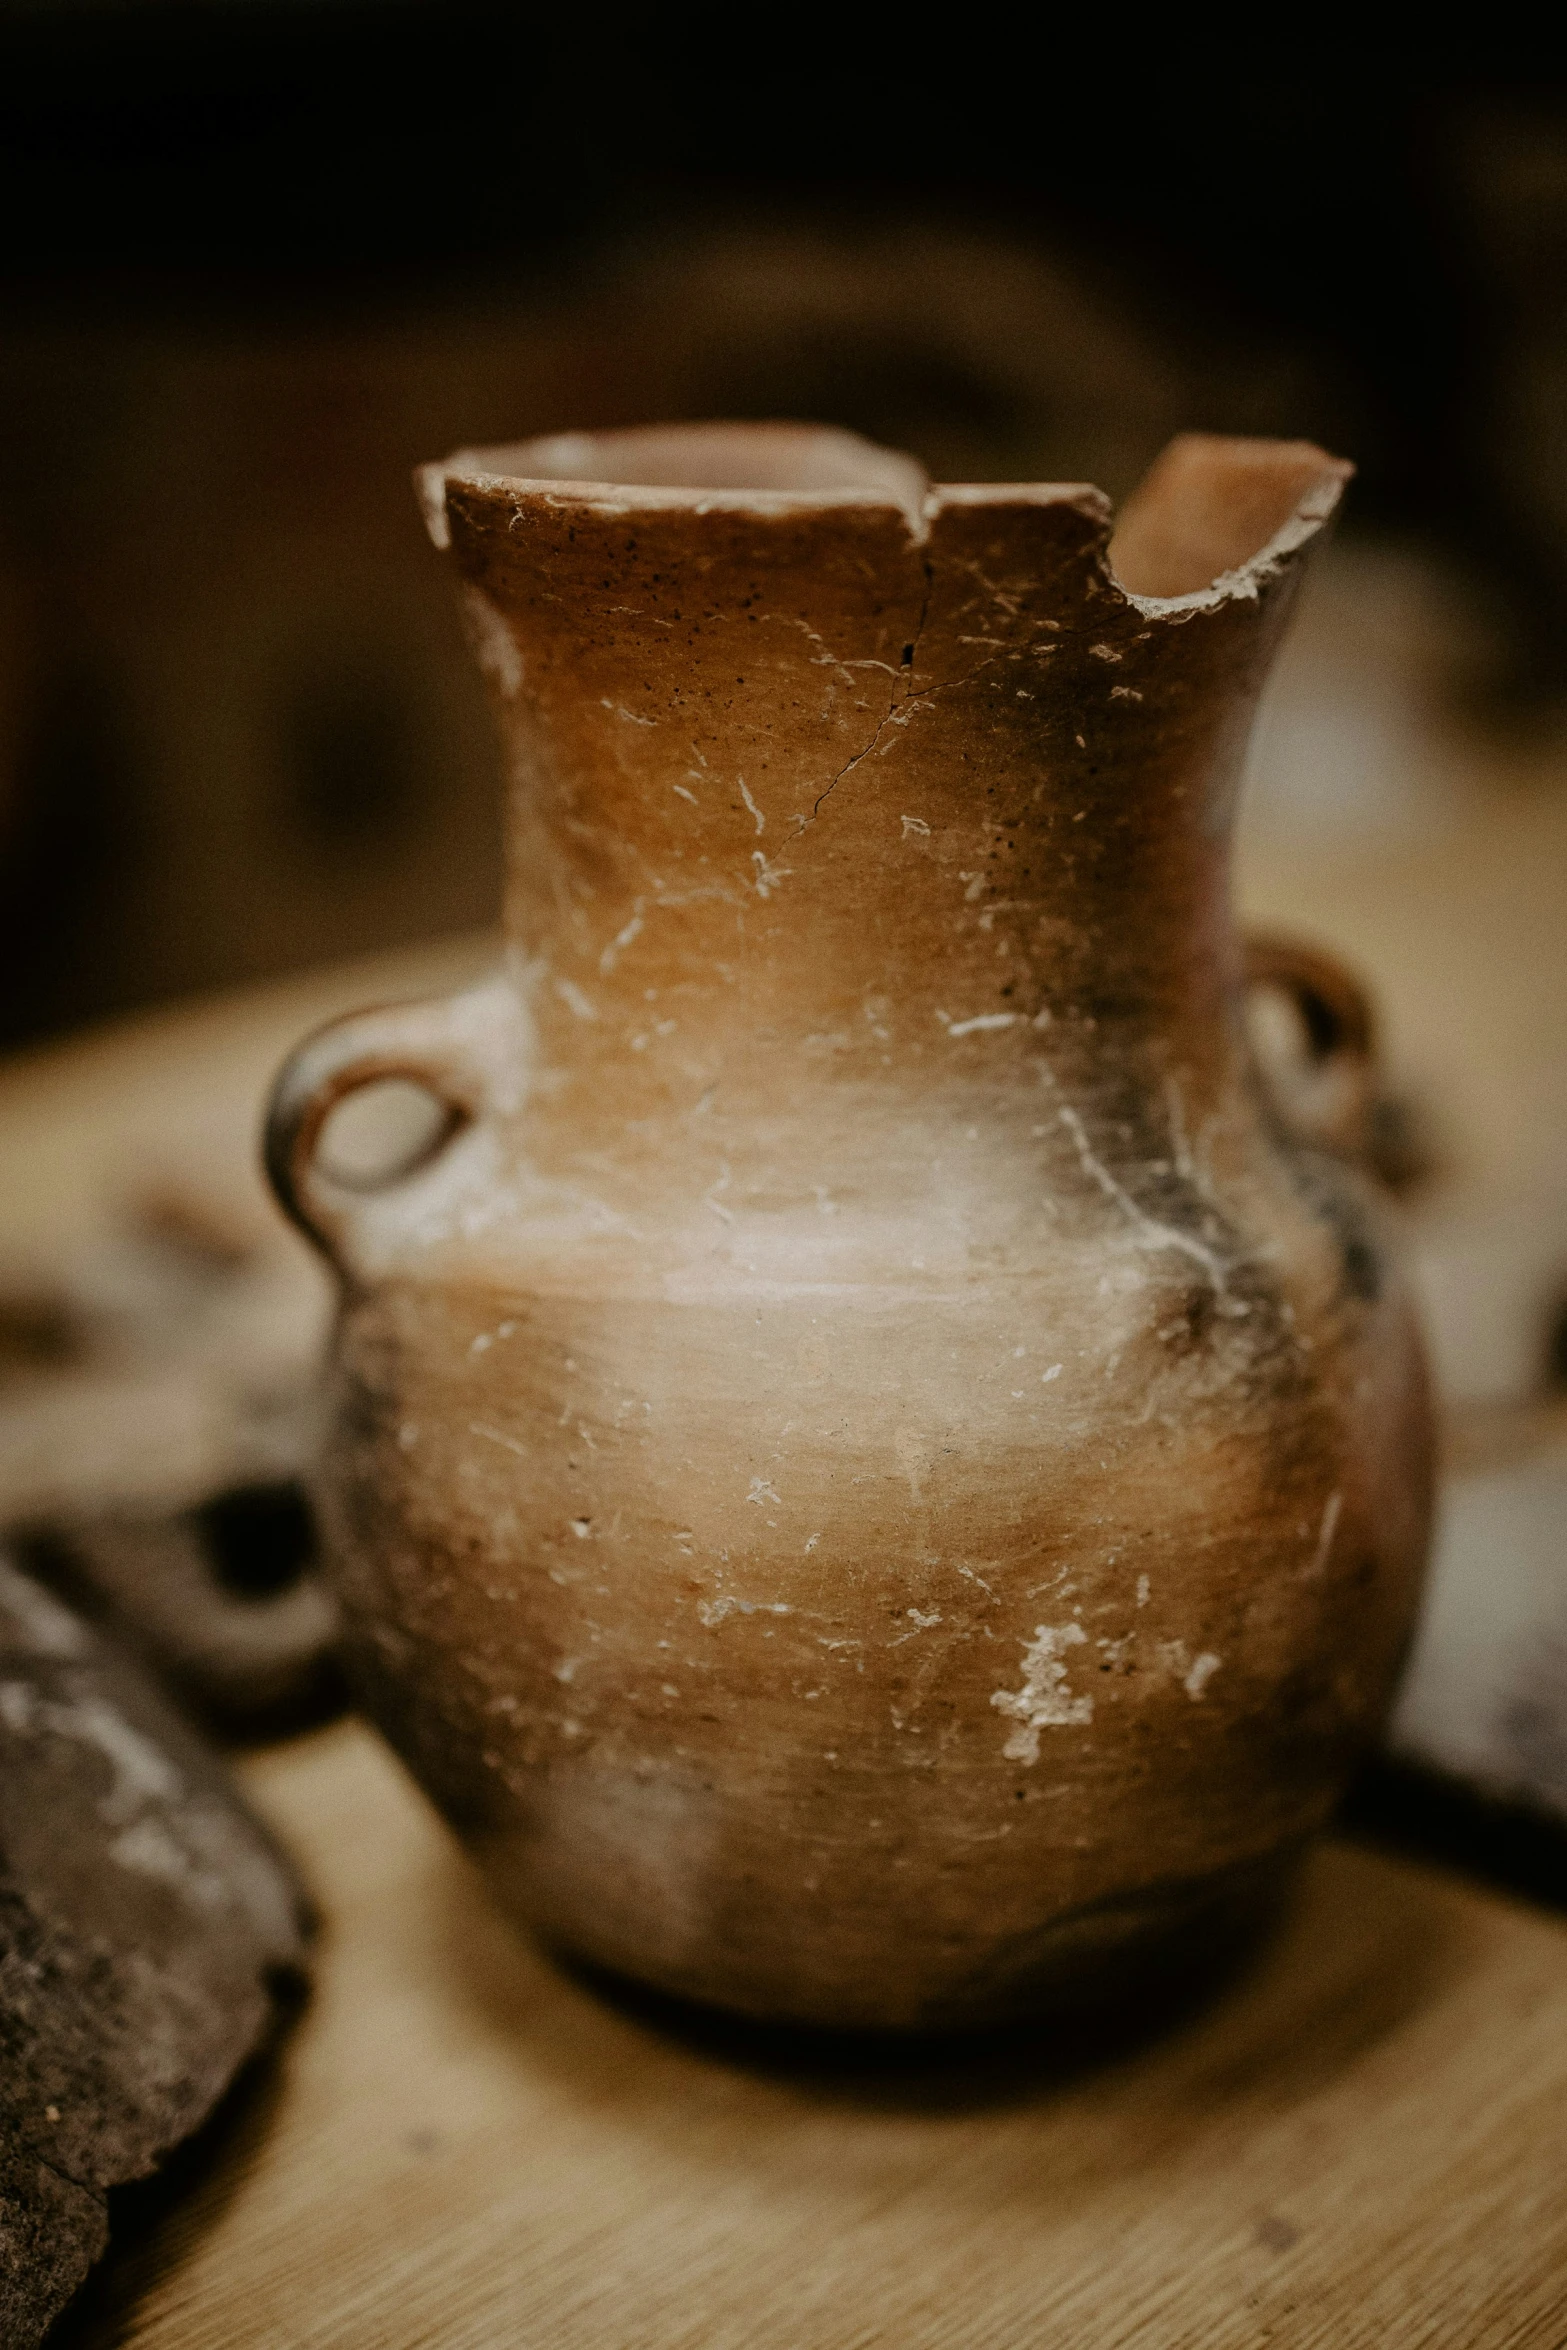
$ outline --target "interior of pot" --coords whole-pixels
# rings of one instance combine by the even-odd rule
[[[1313,444],[1190,433],[1172,439],[1123,506],[1108,550],[1111,567],[1122,586],[1136,597],[1162,600],[1202,594],[1226,575],[1242,571],[1269,550],[1297,519],[1305,529],[1326,518],[1352,468]]]
[[[564,481],[620,490],[653,489],[769,495],[893,504],[920,516],[929,484],[916,460],[840,428],[807,424],[715,422],[548,436],[530,441],[462,452],[448,467],[531,481]]]
[[[916,460],[841,428],[813,424],[705,422],[553,435],[522,442],[465,450],[420,475],[434,537],[445,544],[444,491],[448,475],[480,476],[529,484],[557,482],[631,503],[713,498],[729,503],[776,498],[898,506],[918,538],[925,535],[932,484]],[[1217,582],[1252,565],[1294,528],[1307,529],[1328,515],[1350,468],[1312,444],[1195,434],[1180,435],[1168,445],[1121,510],[1109,548],[1109,563],[1120,584],[1133,596],[1158,602],[1217,591]],[[987,492],[963,491],[961,497],[1037,495],[1050,485],[997,485]]]

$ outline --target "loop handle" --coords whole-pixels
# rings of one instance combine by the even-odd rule
[[[486,1078],[453,1028],[447,1001],[369,1007],[334,1020],[307,1037],[288,1058],[275,1081],[265,1122],[264,1153],[266,1172],[283,1211],[324,1254],[341,1265],[346,1224],[356,1198],[388,1188],[430,1164],[481,1111]],[[333,1177],[320,1162],[319,1146],[326,1121],[341,1101],[368,1086],[401,1079],[428,1092],[445,1111],[445,1119],[419,1154],[380,1183],[369,1185]]]
[[[1376,1026],[1369,994],[1356,976],[1327,951],[1285,936],[1249,932],[1243,940],[1244,983],[1250,997],[1272,989],[1287,998],[1296,1012],[1305,1052],[1284,1050],[1256,1021],[1250,1025],[1253,1050],[1272,1103],[1288,1132],[1306,1145],[1369,1162],[1373,1157],[1373,1118],[1377,1095]]]

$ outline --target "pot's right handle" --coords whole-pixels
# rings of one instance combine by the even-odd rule
[[[447,1001],[372,1007],[335,1020],[306,1037],[284,1064],[274,1084],[265,1123],[264,1160],[270,1183],[286,1215],[339,1267],[355,1205],[426,1168],[483,1109],[486,1075],[454,1028]],[[331,1174],[318,1155],[323,1129],[332,1111],[353,1092],[391,1080],[403,1080],[429,1093],[445,1113],[422,1150],[379,1182],[354,1182]]]
[[[1289,999],[1298,1014],[1305,1050],[1303,1058],[1272,1056],[1253,1037],[1258,1063],[1277,1112],[1289,1131],[1307,1145],[1365,1161],[1371,1161],[1373,1117],[1377,1095],[1376,1025],[1370,998],[1364,986],[1342,963],[1321,948],[1275,934],[1258,932],[1244,937],[1244,982],[1249,994],[1271,988]]]

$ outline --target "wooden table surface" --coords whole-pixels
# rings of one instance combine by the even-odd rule
[[[618,2005],[554,1967],[497,1917],[450,1839],[370,1732],[351,1720],[251,1758],[243,1770],[255,1800],[302,1858],[324,1911],[318,1990],[275,2065],[208,2150],[203,2176],[140,2243],[125,2245],[71,2332],[71,2350],[703,2350],[980,2350],[1379,2345],[1471,2349],[1567,2343],[1567,1927],[1430,1872],[1339,1842],[1317,1853],[1294,1912],[1266,1952],[1210,2005],[1140,2048],[1075,2072],[1021,2039],[960,2060],[792,2068],[734,2036],[698,2041]]]

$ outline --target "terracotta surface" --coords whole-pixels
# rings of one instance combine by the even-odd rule
[[[1302,444],[1177,442],[1111,534],[1103,499],[1085,487],[927,488],[910,462],[835,435],[773,427],[578,438],[455,460],[424,479],[433,529],[453,547],[511,757],[506,970],[447,1003],[351,1019],[306,1045],[279,1081],[271,1143],[274,1179],[344,1272],[334,1424],[321,1487],[362,1683],[377,1715],[519,1912],[597,1962],[752,2013],[906,2028],[998,2017],[1113,1985],[1119,1961],[1209,1932],[1255,1895],[1318,1823],[1387,1704],[1425,1553],[1430,1451],[1418,1347],[1365,1177],[1300,1138],[1301,1101],[1266,1094],[1242,1032],[1242,960],[1227,911],[1227,835],[1251,709],[1287,613],[1294,571],[1335,503],[1345,468]],[[331,1179],[333,1103],[401,1071],[440,1094],[447,1114],[427,1156],[376,1190]],[[1357,1057],[1342,1022],[1326,1058]]]

